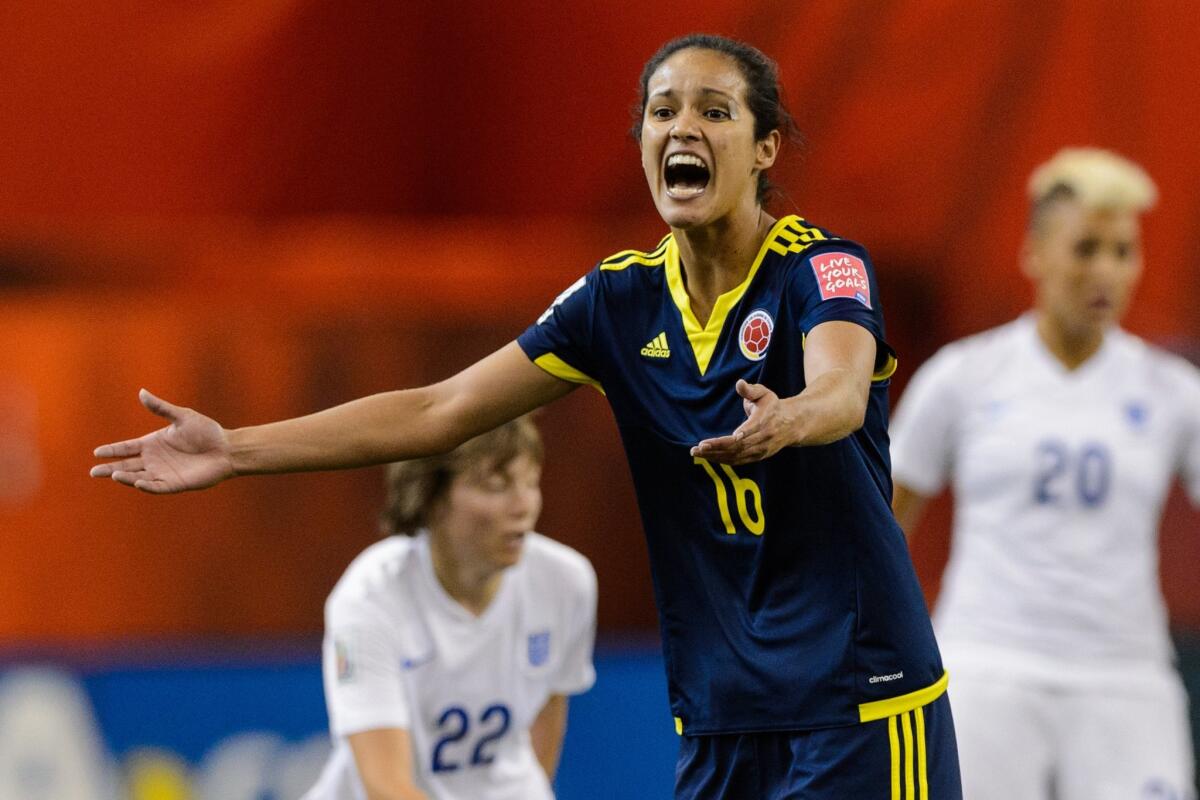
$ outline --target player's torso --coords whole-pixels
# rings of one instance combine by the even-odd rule
[[[398,602],[394,613],[406,620],[397,632],[398,651],[402,653],[401,678],[412,713],[412,738],[422,784],[438,798],[481,798],[487,800],[551,797],[543,771],[533,755],[527,730],[550,695],[548,682],[562,656],[563,631],[553,603],[545,597],[541,603],[530,597],[530,584],[520,565],[508,571],[500,591],[484,613],[476,618],[445,594],[425,560],[417,573],[410,575],[408,596]]]
[[[867,428],[857,436],[826,447],[786,448],[768,460],[734,466],[711,463],[689,452],[702,439],[730,434],[747,419],[736,381],[762,384],[783,399],[805,390],[802,316],[812,309],[798,306],[792,281],[812,278],[816,268],[806,254],[815,243],[831,246],[824,233],[797,223],[788,236],[767,247],[745,285],[718,301],[705,325],[692,316],[670,240],[658,252],[612,260],[599,271],[607,290],[597,295],[593,339],[605,342],[597,377],[608,396],[627,452],[647,536],[676,712],[690,731],[807,727],[855,720],[861,691],[897,694],[930,684],[940,676],[923,606],[887,505],[886,469],[875,470],[859,449],[876,443],[886,455],[886,386],[874,388]],[[875,567],[887,599],[864,593],[860,578]],[[923,644],[902,655],[881,640],[892,635]],[[850,253],[834,253],[820,262],[836,272],[835,258],[854,258],[866,294],[865,270]],[[869,678],[906,674],[905,688],[867,682]],[[885,606],[896,615],[884,621],[874,611]],[[875,624],[890,633],[874,639]]]
[[[987,635],[1017,641],[1033,650],[1060,648],[1063,641],[1080,640],[1080,655],[1118,655],[1121,651],[1161,649],[1162,612],[1157,583],[1157,524],[1174,473],[1180,420],[1171,399],[1150,379],[1143,349],[1119,332],[1111,334],[1102,350],[1074,372],[1065,369],[1037,342],[1031,319],[1025,318],[998,332],[990,352],[980,351],[987,366],[973,364],[965,374],[975,376],[965,388],[954,453],[956,512],[954,553],[940,615],[955,635],[985,615],[996,629]]]

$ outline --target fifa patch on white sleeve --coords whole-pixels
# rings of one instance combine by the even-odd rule
[[[354,680],[355,668],[351,649],[349,645],[346,641],[339,639],[335,639],[334,645],[336,666],[336,675],[338,683],[348,683]]]
[[[839,296],[857,300],[867,307],[871,309],[870,288],[865,265],[861,259],[851,254],[843,252],[828,252],[813,256],[809,260],[819,287],[822,302]]]

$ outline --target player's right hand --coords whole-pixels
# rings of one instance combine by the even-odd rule
[[[95,465],[90,472],[92,477],[110,477],[115,481],[149,493],[162,494],[207,488],[234,475],[226,431],[214,420],[191,409],[175,406],[142,389],[138,398],[149,411],[168,420],[170,425],[139,438],[104,445],[94,449],[95,458],[114,458],[122,460]]]

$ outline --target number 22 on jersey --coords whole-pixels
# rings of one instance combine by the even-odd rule
[[[733,494],[739,518],[745,529],[755,536],[761,536],[765,527],[761,490],[752,479],[740,477],[731,466],[724,464],[718,465],[724,474],[724,479],[707,459],[695,456],[693,462],[703,468],[714,484],[717,506],[727,534],[738,533],[731,514],[729,494]],[[749,500],[753,502],[753,514],[751,512]],[[726,478],[729,485],[727,489]]]
[[[466,709],[456,706],[447,707],[439,717],[437,724],[441,736],[435,745],[432,755],[432,769],[435,773],[456,771],[465,764],[471,767],[489,765],[495,757],[486,750],[490,744],[501,737],[508,731],[511,720],[510,710],[503,703],[496,703],[486,708],[479,716],[479,727],[483,729],[483,734],[470,750],[469,760],[464,762],[467,753],[455,754],[450,752],[455,744],[468,737],[471,731],[471,717]]]

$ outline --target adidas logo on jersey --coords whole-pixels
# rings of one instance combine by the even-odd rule
[[[664,331],[659,334],[652,340],[645,345],[640,351],[641,355],[652,358],[667,358],[671,355]]]

